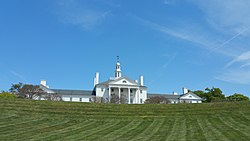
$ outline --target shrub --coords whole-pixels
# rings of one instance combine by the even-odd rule
[[[9,92],[4,92],[4,90],[1,94],[0,92],[0,98],[9,98],[7,99],[11,98],[9,99],[15,99],[16,97],[16,95],[8,93]]]

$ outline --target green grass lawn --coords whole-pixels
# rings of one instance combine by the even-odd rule
[[[207,140],[250,140],[250,102],[238,103],[220,103],[198,104],[157,105],[123,105],[101,104],[62,102],[36,101],[22,100],[12,100],[0,99],[0,140],[87,140],[120,140],[124,141],[128,140],[132,140],[136,141],[141,140],[175,140],[179,141],[184,140],[191,140],[189,141],[200,140],[204,141]]]

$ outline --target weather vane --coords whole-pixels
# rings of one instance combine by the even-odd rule
[[[117,62],[119,62],[119,56],[117,56]]]

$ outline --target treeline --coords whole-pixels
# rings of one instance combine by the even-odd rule
[[[209,89],[211,88],[207,88],[203,91],[204,90],[189,91],[197,95],[203,99],[203,102],[218,102],[235,101],[249,101],[249,98],[246,96],[242,94],[236,93],[226,97],[223,93],[221,89],[220,88],[216,88],[212,87],[214,88]]]
[[[12,84],[11,88],[6,92],[7,91],[2,91],[0,94],[0,98],[19,98],[28,99],[47,100],[58,101],[62,101],[62,100],[61,96],[55,93],[48,93],[39,85],[35,85],[19,83],[17,84]]]

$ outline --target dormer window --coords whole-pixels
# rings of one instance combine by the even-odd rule
[[[127,83],[126,79],[125,81],[124,79],[123,83]]]

